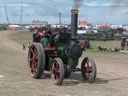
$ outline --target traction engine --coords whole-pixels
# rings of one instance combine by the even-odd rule
[[[31,76],[35,79],[41,78],[44,72],[44,70],[49,71],[50,71],[50,76],[54,84],[59,85],[61,85],[64,79],[65,78],[69,77],[71,74],[71,72],[74,72],[81,71],[81,76],[82,74],[83,79],[89,83],[93,83],[96,77],[96,73],[97,73],[96,69],[96,65],[93,59],[89,57],[85,57],[82,62],[81,64],[81,68],[77,68],[79,61],[79,59],[82,55],[82,50],[79,40],[78,42],[77,30],[78,12],[78,10],[74,9],[72,10],[71,11],[71,32],[65,32],[53,33],[50,35],[42,38],[40,42],[41,43],[33,43],[30,48],[28,54],[28,60],[29,70],[31,74]]]

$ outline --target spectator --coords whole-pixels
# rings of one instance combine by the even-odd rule
[[[23,46],[23,50],[26,50],[26,47],[24,43]]]

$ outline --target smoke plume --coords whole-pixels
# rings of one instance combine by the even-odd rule
[[[128,2],[127,0],[113,0],[114,3],[123,3]]]
[[[73,0],[74,2],[73,8],[76,9],[80,8],[80,7],[82,4],[84,0]]]
[[[122,15],[128,15],[128,0],[112,0],[113,4],[112,8],[113,8],[118,11],[121,12]]]
[[[128,4],[128,0],[111,0],[113,1],[113,5],[116,5],[116,7],[127,6]]]

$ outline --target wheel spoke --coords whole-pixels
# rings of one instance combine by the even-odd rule
[[[38,55],[36,55],[35,58],[35,60],[38,60]]]
[[[87,59],[87,67],[89,67],[89,61]]]
[[[54,78],[56,81],[56,75],[54,73]]]
[[[91,77],[89,72],[87,75],[87,80],[90,80],[90,76]]]
[[[59,63],[58,65],[57,63],[56,69],[56,73],[60,73]]]
[[[86,72],[88,73],[92,73],[92,67],[86,67]]]
[[[34,71],[35,72],[33,63],[32,62],[31,67],[32,72],[34,75]]]
[[[35,52],[34,55],[34,59],[37,59],[38,57],[38,53]]]
[[[32,57],[31,59],[30,54],[28,59],[29,63],[33,62],[32,61]]]
[[[36,71],[37,69],[37,65],[34,61],[33,65],[33,69],[34,73],[38,72]]]
[[[53,63],[52,67],[52,71],[55,71],[56,67],[55,69],[55,63]]]
[[[36,46],[32,46],[32,49],[31,47],[29,57],[29,61],[30,65],[29,63],[30,69],[32,74],[34,74],[38,71],[35,70],[37,70],[38,60],[38,56],[37,51],[35,47]]]
[[[31,49],[31,52],[34,56],[34,52],[33,49]]]
[[[37,71],[37,64],[34,63],[34,70],[36,74]]]
[[[34,63],[37,67],[38,63],[38,62],[34,62]]]
[[[55,73],[55,80],[58,81],[59,79],[60,69],[59,68],[59,64],[56,64]]]
[[[56,73],[56,80],[59,81],[59,80],[60,76],[59,78],[60,74],[61,73]]]

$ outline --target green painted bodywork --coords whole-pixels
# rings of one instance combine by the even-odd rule
[[[80,70],[76,69],[76,67],[78,64],[78,60],[70,58],[65,56],[64,51],[64,46],[60,46],[58,49],[58,57],[60,57],[63,61],[65,63],[70,66],[70,69],[68,69],[72,72],[78,71]]]
[[[59,48],[58,46],[58,56],[62,58],[63,60],[65,58],[64,51],[64,46],[62,44]]]
[[[41,43],[43,46],[43,48],[47,47],[48,42],[48,38],[45,37],[41,39]]]
[[[59,35],[56,35],[54,39],[55,43],[58,42],[59,42],[59,36],[61,35],[57,34]]]
[[[61,35],[57,35],[54,37],[54,41],[56,44],[55,48],[57,48],[57,57],[61,58],[64,64],[69,65],[69,68],[71,69],[69,69],[71,72],[80,71],[80,69],[76,68],[78,64],[78,60],[71,58],[67,57],[64,52],[64,50],[65,44],[63,44],[60,42],[59,41],[59,36]],[[42,38],[41,43],[45,49],[46,46],[47,47],[48,42],[49,42],[47,38],[45,36],[44,38]]]
[[[58,49],[58,57],[60,57],[63,61],[64,62],[71,67],[70,68],[69,70],[72,72],[79,71],[81,70],[75,67],[78,65],[78,60],[70,58],[65,56],[64,51],[64,45],[61,45]]]
[[[70,68],[71,72],[74,72],[78,70],[77,68],[76,70],[76,66],[78,65],[78,60],[72,59],[73,58],[68,58],[68,65],[70,65]]]

